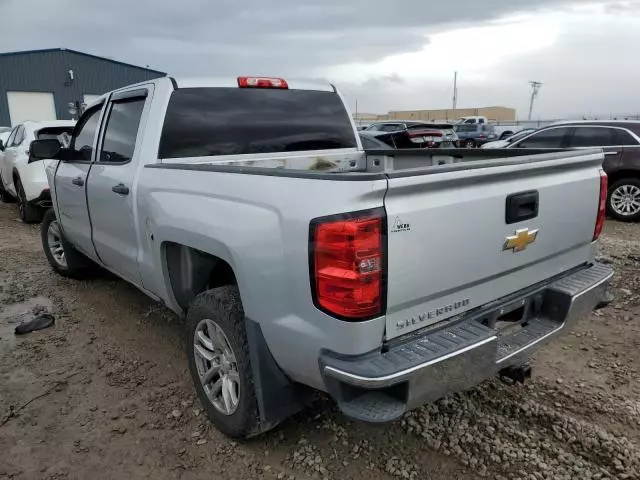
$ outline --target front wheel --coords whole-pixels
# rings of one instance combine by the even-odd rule
[[[640,180],[633,178],[626,178],[613,183],[609,189],[607,204],[608,214],[613,218],[621,221],[632,222],[640,220]]]
[[[20,219],[25,223],[39,223],[42,219],[42,210],[38,207],[28,202],[23,186],[19,177],[15,181],[16,190],[18,197]]]
[[[187,316],[187,339],[186,344],[189,367],[199,398],[207,414],[218,430],[229,436],[237,438],[247,438],[258,433],[259,418],[249,355],[249,347],[245,327],[244,314],[238,289],[234,286],[225,286],[206,291],[197,296],[189,308]]]
[[[472,139],[468,139],[464,141],[464,144],[465,148],[470,149],[472,149],[476,147],[476,144],[474,140]]]
[[[65,239],[53,209],[49,209],[44,215],[41,226],[41,240],[45,254],[52,268],[58,273],[63,276],[73,278],[82,278],[91,266],[91,261],[79,252]]]

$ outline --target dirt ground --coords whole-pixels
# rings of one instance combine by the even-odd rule
[[[39,227],[20,224],[15,205],[0,205],[0,479],[299,479],[310,478],[379,480],[397,478],[447,480],[480,478],[536,480],[553,479],[640,478],[640,297],[640,226],[608,222],[601,244],[601,260],[615,266],[614,304],[585,318],[575,331],[539,352],[533,364],[534,379],[525,386],[509,387],[495,380],[417,410],[391,425],[373,426],[346,420],[324,396],[270,433],[245,443],[233,442],[217,432],[205,418],[196,399],[187,368],[179,319],[126,283],[108,275],[82,282],[60,278],[51,271],[41,250]],[[56,327],[15,338],[13,328],[36,307],[50,310],[56,317]]]

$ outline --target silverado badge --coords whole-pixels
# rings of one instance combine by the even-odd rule
[[[539,230],[538,229],[530,231],[528,228],[516,230],[515,235],[506,237],[506,240],[503,247],[503,250],[511,250],[515,253],[525,250],[529,244],[535,242]]]

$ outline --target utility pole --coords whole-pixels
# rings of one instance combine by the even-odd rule
[[[531,120],[534,102],[538,94],[539,90],[542,85],[542,83],[537,81],[530,81],[529,83],[531,87],[531,91],[530,104],[529,109],[528,120]]]
[[[453,103],[452,107],[454,116],[455,118],[455,111],[457,107],[457,71],[455,71],[454,74],[453,96]]]

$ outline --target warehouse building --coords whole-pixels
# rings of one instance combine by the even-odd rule
[[[477,116],[482,116],[487,117],[490,121],[503,122],[510,122],[516,120],[516,110],[512,108],[497,106],[489,107],[467,108],[450,109],[420,110],[391,111],[386,114],[369,114],[371,113],[353,115],[356,120],[363,123],[367,122],[393,120],[439,121],[454,121],[462,117]]]
[[[8,53],[0,54],[0,126],[10,126],[29,120],[52,120],[73,119],[69,104],[77,106],[90,103],[100,95],[113,89],[167,75],[166,73],[72,50],[61,48]]]

